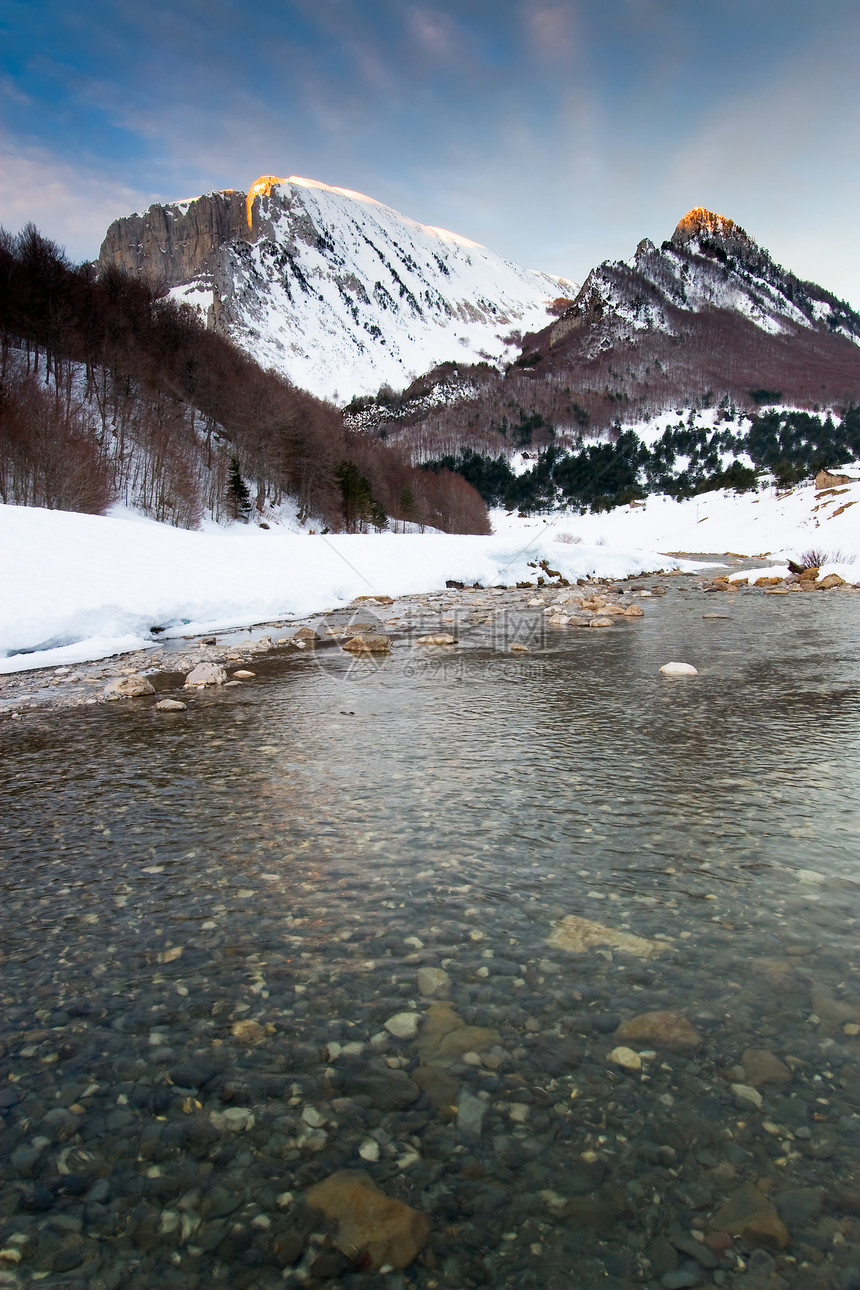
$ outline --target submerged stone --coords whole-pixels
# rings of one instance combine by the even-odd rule
[[[667,1011],[647,1012],[636,1016],[621,1024],[615,1032],[614,1039],[662,1048],[684,1053],[695,1053],[700,1048],[702,1041],[701,1035],[682,1013]]]
[[[388,1197],[379,1189],[368,1174],[360,1170],[347,1170],[334,1173],[306,1193],[307,1204],[337,1222],[335,1243],[341,1252],[364,1268],[377,1270],[386,1264],[397,1270],[408,1266],[426,1243],[430,1228],[427,1216],[397,1200]]]
[[[444,969],[429,966],[418,969],[417,980],[419,992],[424,998],[445,997],[450,993],[451,985],[451,979],[449,975]]]
[[[744,1070],[746,1084],[756,1088],[764,1084],[786,1085],[792,1081],[792,1073],[789,1067],[768,1050],[759,1048],[748,1048],[742,1053],[741,1064]]]
[[[451,1003],[440,1003],[428,1007],[416,1045],[418,1049],[422,1063],[434,1065],[449,1065],[462,1058],[465,1053],[472,1052],[481,1054],[501,1042],[498,1030],[466,1024],[456,1013]]]
[[[638,1053],[627,1047],[619,1046],[611,1050],[608,1056],[608,1060],[628,1070],[637,1071],[641,1070],[642,1066],[642,1060]]]
[[[555,924],[548,939],[550,944],[573,953],[584,953],[601,946],[615,948],[641,958],[653,958],[668,948],[667,942],[651,940],[629,933],[612,929],[595,921],[569,914]]]
[[[784,1249],[790,1241],[790,1233],[781,1220],[773,1203],[752,1183],[746,1183],[733,1192],[713,1216],[709,1224],[710,1231],[723,1231],[744,1237],[750,1243],[770,1249]]]

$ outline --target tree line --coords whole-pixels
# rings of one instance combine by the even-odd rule
[[[530,467],[517,473],[504,453],[492,456],[467,447],[424,463],[424,469],[457,471],[478,490],[487,505],[528,513],[546,511],[563,504],[599,512],[659,493],[680,499],[723,488],[741,492],[757,489],[759,472],[771,474],[779,487],[787,487],[813,477],[819,470],[860,459],[860,407],[852,405],[841,419],[804,412],[768,409],[752,417],[748,427],[734,428],[734,413],[726,406],[715,429],[697,425],[695,411],[666,430],[649,448],[634,431],[616,425],[607,442],[581,442],[573,451],[554,441],[533,455]]]
[[[382,442],[376,435],[346,430],[338,409],[293,386],[285,377],[263,368],[225,337],[207,329],[195,312],[119,269],[72,265],[62,250],[29,225],[17,236],[0,229],[0,500],[9,503],[98,512],[119,499],[160,520],[193,528],[205,513],[215,518],[249,517],[294,498],[301,520],[313,519],[333,530],[362,530],[409,523],[460,532],[489,532],[486,508],[478,494],[460,474],[442,471],[432,477],[412,465],[406,448]]]

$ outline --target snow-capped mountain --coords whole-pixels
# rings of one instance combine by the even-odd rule
[[[821,407],[848,409],[860,402],[860,316],[832,293],[781,268],[761,246],[731,220],[698,207],[688,212],[660,248],[643,239],[630,260],[603,262],[589,274],[575,300],[544,328],[524,336],[522,353],[504,372],[466,368],[419,384],[406,398],[363,408],[351,419],[362,429],[384,426],[388,439],[407,444],[417,460],[454,457],[461,448],[495,456],[544,445],[556,435],[575,442],[579,436],[653,418],[667,410],[723,406],[751,410],[773,404],[812,410]]]
[[[746,318],[762,331],[773,336],[795,336],[801,328],[860,342],[860,317],[829,292],[782,269],[742,228],[726,217],[695,207],[681,219],[670,239],[659,249],[648,239],[642,240],[631,261],[604,262],[590,273],[575,301],[558,321],[548,327],[549,346],[555,347],[572,334],[590,326],[593,354],[605,351],[608,343],[633,340],[636,334],[655,330],[670,336],[685,334],[696,322],[689,315],[723,311]]]
[[[227,333],[263,365],[273,367],[310,392],[343,403],[355,396],[374,393],[384,384],[401,389],[416,376],[445,361],[497,363],[517,356],[522,333],[540,329],[575,297],[579,287],[569,280],[519,267],[477,243],[442,229],[423,225],[364,195],[303,178],[264,176],[246,194],[230,190],[163,206],[116,221],[108,231],[98,260],[150,278],[205,315],[215,328]]]

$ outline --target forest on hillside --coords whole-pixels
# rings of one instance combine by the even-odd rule
[[[195,528],[203,517],[258,519],[292,498],[301,521],[313,520],[332,530],[357,531],[409,523],[455,532],[489,532],[486,506],[460,472],[417,470],[407,449],[345,427],[339,411],[258,364],[229,340],[206,329],[192,310],[160,295],[146,283],[117,270],[75,265],[31,224],[16,236],[0,229],[0,502],[99,513],[119,500],[158,520]]]
[[[424,469],[457,471],[477,489],[488,506],[531,512],[570,507],[600,511],[642,500],[650,494],[665,494],[678,500],[718,489],[746,492],[758,490],[760,474],[765,474],[780,488],[787,489],[825,469],[860,459],[860,406],[850,407],[843,417],[768,407],[752,417],[744,417],[725,403],[713,427],[697,423],[697,412],[692,410],[647,446],[632,429],[619,426],[608,436],[597,441],[554,442],[523,455],[527,468],[515,471],[506,453],[486,454],[467,447],[424,463]]]
[[[673,410],[727,405],[751,414],[766,405],[782,404],[814,413],[820,406],[845,410],[860,402],[860,346],[845,336],[788,322],[779,333],[768,332],[737,311],[725,308],[696,311],[679,309],[664,301],[662,307],[668,326],[641,327],[628,336],[624,325],[610,316],[587,319],[555,344],[551,330],[522,338],[523,353],[502,373],[489,364],[444,364],[421,377],[400,394],[384,389],[373,399],[357,399],[346,409],[348,423],[359,425],[408,448],[413,461],[440,460],[465,448],[493,457],[527,448],[543,449],[559,438],[593,437]]]

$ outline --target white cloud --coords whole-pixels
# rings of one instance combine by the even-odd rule
[[[105,172],[76,165],[39,147],[16,151],[3,146],[0,150],[0,166],[4,179],[0,192],[0,223],[14,233],[31,220],[44,235],[64,246],[73,261],[95,258],[107,228],[113,220],[136,210],[143,210],[159,198],[157,194],[136,189]]]

